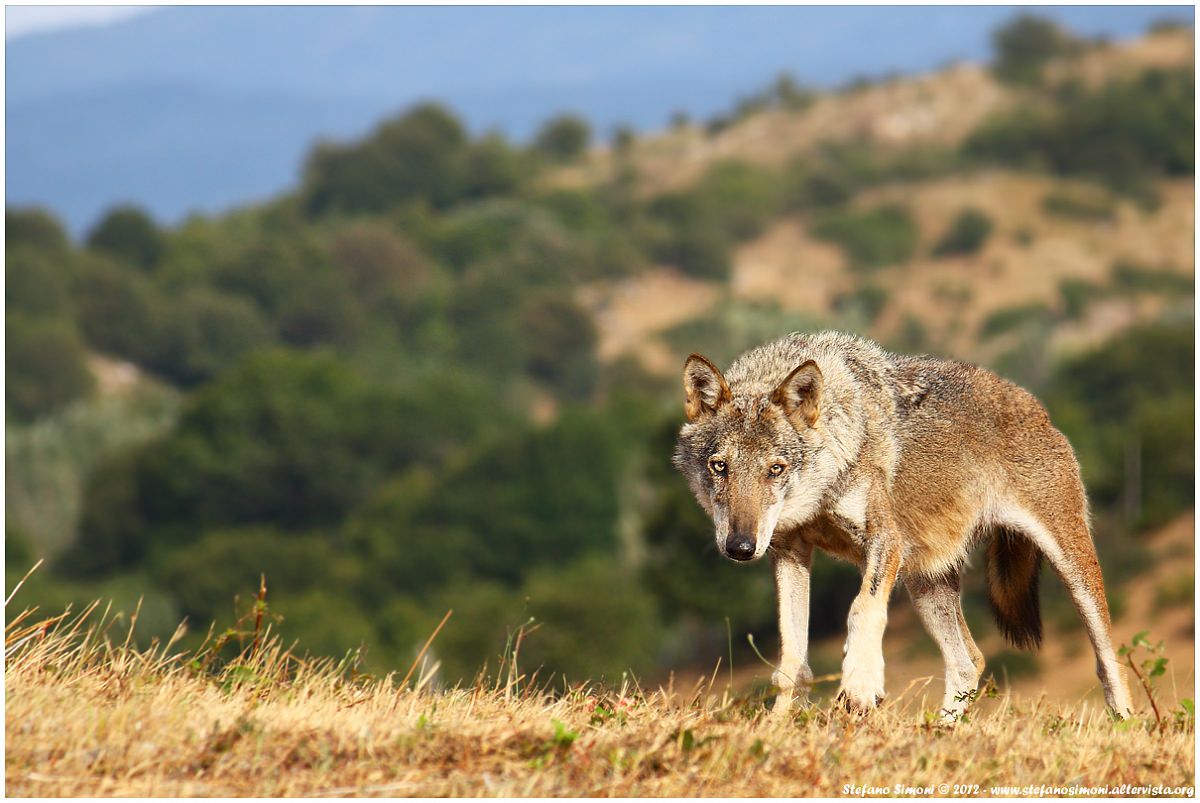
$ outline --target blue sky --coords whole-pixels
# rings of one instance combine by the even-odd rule
[[[105,24],[129,18],[153,10],[156,6],[67,6],[33,5],[22,6],[6,5],[5,10],[5,40],[29,34],[74,27]]]

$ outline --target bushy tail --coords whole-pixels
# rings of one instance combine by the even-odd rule
[[[988,596],[994,617],[1005,638],[1017,648],[1036,650],[1042,643],[1042,625],[1040,612],[1038,578],[1042,555],[1031,542],[1019,532],[1004,528],[998,528],[988,547]]]

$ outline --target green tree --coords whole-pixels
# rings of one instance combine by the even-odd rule
[[[145,365],[160,375],[183,387],[189,387],[211,379],[246,353],[273,344],[274,335],[270,324],[256,307],[244,299],[208,290],[192,290],[168,305],[159,324],[153,351]]]
[[[564,114],[547,121],[539,130],[534,139],[534,148],[552,160],[562,162],[571,161],[581,156],[589,145],[592,134],[590,125],[582,118],[575,115]]]
[[[672,266],[691,276],[699,278],[721,280],[728,278],[731,268],[730,250],[731,246],[726,230],[714,221],[712,207],[698,193],[662,195],[651,202],[647,211],[651,222],[647,236],[647,250],[655,260]]]
[[[859,212],[839,212],[828,215],[812,230],[816,236],[832,241],[843,247],[856,267],[872,269],[907,261],[915,252],[919,236],[914,220],[906,207],[898,204],[886,204]]]
[[[644,673],[655,669],[662,647],[664,634],[654,597],[638,582],[636,576],[609,556],[593,555],[562,566],[544,567],[533,572],[521,590],[521,596],[526,602],[525,612],[540,626],[523,641],[519,658],[521,668],[529,673],[538,668],[540,678],[555,675],[574,681],[601,678],[618,685],[624,672]]]
[[[1116,189],[1134,193],[1146,191],[1147,182],[1157,176],[1188,175],[1194,174],[1194,76],[1191,70],[1150,70],[1132,79],[1117,80],[1099,89],[1066,98],[1052,108],[1022,107],[989,120],[964,143],[964,154],[971,159],[1100,180]]]
[[[1189,412],[1194,408],[1194,331],[1191,325],[1156,324],[1131,329],[1096,349],[1063,362],[1055,370],[1045,397],[1049,410],[1078,453],[1091,500],[1097,508],[1113,511],[1125,502],[1131,479],[1125,474],[1129,452],[1140,453],[1143,508],[1136,526],[1154,526],[1194,504],[1194,426]]]
[[[770,220],[779,212],[781,196],[779,182],[765,169],[745,162],[726,160],[713,164],[701,178],[695,190],[709,209],[711,224],[721,227],[729,238],[737,241],[749,239],[759,234]]]
[[[1040,80],[1043,67],[1052,59],[1075,52],[1078,48],[1078,42],[1058,26],[1053,20],[1032,14],[1021,14],[993,32],[992,39],[995,55],[993,70],[997,77],[1004,81],[1019,84],[1034,84]]]
[[[975,209],[964,209],[956,217],[950,227],[935,246],[932,253],[936,256],[945,256],[976,253],[982,248],[992,230],[992,220],[984,213]]]
[[[85,353],[73,328],[60,321],[33,319],[14,314],[7,314],[5,324],[6,342],[5,355],[6,407],[9,414],[19,419],[30,420],[47,414],[71,401],[84,397],[91,391],[93,380],[86,364]]]
[[[6,250],[22,246],[27,246],[35,250],[52,252],[62,254],[70,248],[68,237],[60,222],[48,211],[33,207],[24,208],[7,208],[5,214],[5,241]]]
[[[82,335],[98,350],[144,365],[151,361],[158,341],[159,323],[163,303],[143,276],[99,255],[86,254],[79,261],[72,290],[73,301]]]
[[[149,550],[169,549],[195,540],[202,532],[260,524],[292,532],[334,526],[384,478],[413,464],[437,465],[448,454],[483,437],[488,427],[505,425],[507,417],[490,407],[484,384],[433,376],[404,390],[372,382],[329,354],[305,354],[276,350],[251,354],[190,397],[174,430],[156,442],[115,457],[95,471],[86,494],[80,540],[70,562],[85,574],[142,561]]]
[[[362,141],[345,145],[321,144],[313,151],[306,162],[303,194],[305,206],[311,214],[374,212],[387,210],[405,202],[423,201],[441,209],[463,198],[466,183],[469,144],[467,134],[461,123],[452,113],[437,104],[425,103],[414,107],[397,118],[386,121]]]
[[[426,597],[443,585],[474,579],[492,579],[515,587],[535,565],[557,565],[591,552],[616,553],[615,524],[619,506],[617,482],[629,459],[629,440],[620,422],[591,411],[568,410],[553,424],[542,430],[518,429],[476,451],[469,459],[433,475],[412,474],[383,488],[354,518],[348,539],[371,556],[381,575],[409,594]]]
[[[166,241],[156,224],[144,211],[132,206],[119,206],[109,211],[87,235],[88,247],[145,270],[153,269],[162,259],[166,249]]]
[[[6,312],[43,317],[67,317],[71,311],[69,292],[70,277],[67,257],[26,245],[8,248],[6,252],[5,277]]]
[[[489,197],[512,195],[526,185],[537,172],[536,160],[525,152],[514,147],[500,134],[492,133],[473,143],[466,157],[466,174],[463,194],[465,199],[481,199]]]
[[[526,301],[520,312],[520,323],[525,341],[526,367],[530,374],[556,388],[567,398],[579,400],[587,398],[594,388],[597,372],[595,352],[598,336],[591,316],[566,294],[558,292],[544,292]]]

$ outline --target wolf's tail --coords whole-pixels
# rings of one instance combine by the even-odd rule
[[[988,595],[994,618],[1006,639],[1017,648],[1036,650],[1042,641],[1042,625],[1040,613],[1038,578],[1042,555],[1024,534],[1005,528],[998,528],[988,547]]]

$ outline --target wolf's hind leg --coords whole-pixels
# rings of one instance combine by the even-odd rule
[[[774,705],[773,714],[789,713],[797,689],[805,695],[813,677],[808,661],[808,634],[810,579],[812,556],[812,546],[806,543],[797,543],[795,547],[774,553],[774,568],[777,588],[781,655],[780,665],[773,677],[773,682],[780,690]]]
[[[1065,584],[1085,625],[1096,656],[1097,673],[1102,685],[1107,705],[1119,716],[1126,717],[1132,713],[1132,705],[1122,668],[1114,652],[1111,636],[1111,621],[1099,563],[1083,509],[1069,513],[1046,506],[1045,510],[1020,511],[1020,528],[1032,540],[1047,558]]]
[[[945,664],[945,690],[942,707],[943,718],[954,720],[965,711],[977,689],[984,663],[983,658],[968,629],[962,613],[959,574],[953,572],[940,577],[930,578],[916,574],[904,576],[904,581],[919,617],[927,631],[937,644],[943,656]]]

